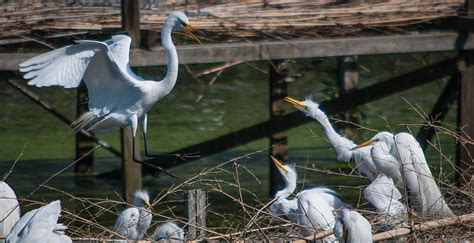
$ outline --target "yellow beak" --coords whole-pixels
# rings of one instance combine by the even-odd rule
[[[183,23],[181,25],[189,36],[190,36],[190,38],[196,41],[200,44],[202,44],[201,40],[200,42],[200,37],[194,34],[193,32],[196,32],[196,28],[195,28],[189,24]]]
[[[302,102],[295,99],[289,97],[285,97],[284,100],[289,103],[293,106],[297,108],[306,108],[306,105]]]
[[[145,205],[151,210],[153,211],[153,206],[149,203],[151,202],[145,201]]]
[[[286,168],[283,164],[282,162],[275,158],[276,157],[271,156],[271,158],[275,164],[275,165],[281,169],[286,173],[287,173],[287,169]]]
[[[351,149],[350,149],[351,151],[354,150],[364,147],[368,146],[374,143],[376,141],[370,140],[368,140],[358,145]]]

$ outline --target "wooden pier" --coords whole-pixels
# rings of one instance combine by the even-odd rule
[[[176,5],[175,9],[188,9],[195,7],[203,11],[192,11],[191,20],[196,20],[196,26],[211,34],[214,27],[217,33],[224,38],[232,34],[247,35],[252,41],[237,41],[198,45],[183,44],[177,46],[180,64],[223,63],[268,60],[270,77],[270,120],[244,128],[222,136],[171,152],[198,154],[203,157],[230,149],[261,138],[270,138],[271,154],[283,160],[287,159],[286,130],[311,121],[298,112],[289,112],[283,105],[282,99],[292,87],[286,81],[286,60],[304,58],[344,57],[425,52],[459,52],[458,56],[377,83],[361,89],[354,87],[348,88],[337,97],[321,103],[321,107],[330,115],[346,112],[359,106],[421,85],[448,77],[451,81],[441,95],[429,117],[436,117],[438,121],[443,119],[454,100],[458,100],[459,131],[465,139],[459,141],[459,164],[466,172],[458,177],[461,184],[473,183],[473,161],[470,154],[474,154],[474,126],[470,126],[474,118],[474,68],[473,63],[474,37],[472,33],[474,22],[471,9],[473,1],[469,0],[463,9],[463,1],[438,2],[439,10],[433,10],[423,18],[419,12],[402,13],[405,19],[396,18],[387,10],[385,19],[369,22],[371,11],[363,12],[365,4],[360,6],[362,16],[358,25],[350,24],[343,20],[338,34],[327,36],[316,34],[338,26],[333,24],[339,20],[328,12],[333,25],[323,18],[312,22],[307,19],[292,24],[302,28],[298,38],[286,38],[275,33],[291,30],[288,26],[276,27],[253,24],[246,17],[260,23],[243,10],[242,23],[228,16],[226,7],[235,7],[240,5],[231,4],[213,7],[199,5],[198,1],[189,5]],[[156,46],[149,49],[140,49],[140,43],[146,43],[147,48],[154,45],[149,36],[157,36],[152,32],[159,29],[163,16],[155,16],[136,1],[123,0],[121,6],[111,6],[89,7],[91,19],[95,20],[95,14],[102,10],[109,21],[101,20],[94,26],[74,20],[62,22],[60,16],[52,17],[51,23],[45,24],[30,20],[37,32],[60,29],[70,34],[59,37],[64,44],[68,42],[67,36],[75,36],[80,32],[90,36],[117,31],[121,28],[132,36],[134,48],[131,52],[131,65],[136,67],[166,65],[166,60],[157,56],[165,56],[165,49]],[[17,71],[19,63],[41,53],[33,49],[39,43],[50,43],[51,39],[33,39],[19,38],[7,31],[0,35],[0,45],[31,45],[32,52],[11,51],[0,53],[0,71],[4,79],[63,122],[70,125],[70,119],[62,115],[38,97],[25,85],[13,80],[21,79]],[[129,160],[131,144],[123,143],[122,152],[106,146],[114,155],[123,156],[123,169],[127,194],[139,187],[141,182],[139,168]],[[196,160],[191,158],[185,160],[157,157],[146,161],[167,168],[178,166]],[[77,157],[92,143],[102,143],[83,130],[77,137]],[[433,136],[434,129],[428,126],[418,134],[418,139],[424,147]],[[256,6],[260,12],[272,16],[274,9],[264,7],[260,1],[249,1],[248,6]],[[77,171],[92,173],[92,157],[79,164]],[[326,8],[344,10],[345,5],[323,5],[322,9]],[[272,191],[280,183],[278,178],[271,177]],[[351,27],[358,29],[356,36],[343,32]],[[71,6],[80,18],[82,5]],[[279,7],[300,9],[302,5],[288,4]],[[17,26],[19,35],[28,36],[29,32]],[[417,23],[422,21],[436,23],[415,27]],[[82,104],[86,98],[79,92],[78,103]],[[8,13],[3,18],[16,18],[15,13]],[[368,31],[375,28],[382,30],[376,34]],[[404,30],[399,33],[392,30],[395,26]],[[44,10],[35,10],[49,13],[46,3]],[[347,16],[357,16],[357,13],[349,12]],[[78,113],[82,112],[84,107],[78,107]],[[160,13],[169,8],[164,6]],[[9,27],[0,25],[0,29]],[[362,18],[365,13],[369,17]],[[397,1],[387,1],[391,4]]]

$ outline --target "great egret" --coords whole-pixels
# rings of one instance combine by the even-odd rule
[[[345,208],[339,211],[342,211],[340,216],[335,224],[334,230],[334,234],[340,243],[363,243],[372,242],[372,230],[371,225],[366,218],[361,215],[357,212]]]
[[[160,240],[178,240],[183,241],[185,238],[185,234],[183,230],[183,229],[178,226],[173,222],[167,222],[157,227],[156,231],[155,231],[153,239],[157,241]]]
[[[443,217],[454,216],[444,199],[434,179],[426,161],[424,154],[420,146],[416,140],[411,134],[405,133],[399,133],[395,135],[388,132],[378,132],[372,139],[368,140],[353,148],[355,150],[373,144],[371,155],[374,162],[379,170],[394,181],[396,185],[399,185],[408,190],[409,200],[413,210],[423,216],[434,217]]]
[[[71,88],[77,87],[83,78],[87,86],[89,94],[89,110],[71,124],[76,132],[84,128],[89,131],[98,130],[104,130],[119,127],[131,126],[133,138],[135,137],[139,123],[143,129],[145,149],[145,154],[148,155],[146,135],[147,129],[147,113],[156,102],[170,93],[176,83],[178,72],[178,58],[175,46],[172,41],[171,34],[174,27],[179,25],[195,40],[199,41],[198,37],[191,32],[195,29],[189,25],[188,17],[182,12],[176,11],[169,14],[164,23],[161,33],[162,44],[167,52],[168,63],[166,75],[162,81],[146,80],[132,72],[129,63],[130,37],[122,35],[116,35],[104,42],[86,40],[78,41],[76,45],[68,46],[46,53],[28,60],[20,64],[20,71],[26,73],[23,78],[31,80],[27,83],[39,87],[56,85]],[[143,163],[136,158],[133,148],[133,158],[136,162]],[[156,168],[163,172],[168,173],[160,168]]]
[[[140,190],[135,192],[133,202],[134,207],[127,208],[120,214],[115,223],[114,227],[115,231],[125,238],[133,240],[138,240],[143,239],[144,235],[151,224],[152,216],[151,212],[152,206],[150,203],[150,198],[148,192],[144,190]]]
[[[284,100],[288,102],[293,106],[308,116],[316,120],[323,126],[325,134],[337,154],[337,160],[347,162],[354,161],[357,169],[360,173],[368,177],[372,181],[378,176],[378,172],[376,167],[370,156],[370,148],[357,151],[352,151],[351,148],[355,147],[356,143],[338,134],[332,126],[326,114],[319,109],[319,104],[316,103],[309,99],[302,101],[297,100],[289,97],[285,97]]]
[[[401,227],[406,226],[402,223],[407,219],[407,210],[405,206],[401,201],[403,198],[401,193],[395,187],[392,179],[381,173],[380,173],[376,179],[368,186],[364,190],[364,196],[377,210],[380,214],[376,215],[378,220],[384,227]]]
[[[11,230],[20,217],[20,207],[14,192],[8,184],[0,180],[0,239],[5,238]]]
[[[396,187],[391,179],[385,177],[381,177],[379,172],[372,158],[371,154],[372,146],[365,147],[355,150],[350,150],[357,145],[352,141],[338,134],[332,126],[326,114],[320,109],[318,104],[309,99],[301,101],[288,97],[283,98],[296,108],[315,120],[322,125],[327,138],[336,152],[338,160],[348,162],[353,161],[356,165],[357,170],[362,174],[368,177],[372,182],[364,191],[365,198],[380,212],[387,215],[381,215],[389,219],[398,218],[402,219],[406,218],[406,207],[398,201],[401,199],[401,194]],[[399,221],[383,221],[392,225]]]
[[[61,208],[60,201],[56,200],[46,205],[31,211],[22,216],[18,222],[15,225],[9,234],[6,239],[6,243],[19,243],[42,242],[68,243],[73,241],[63,232],[68,228],[62,224],[57,224],[59,216],[60,218]]]
[[[290,221],[305,226],[304,234],[311,234],[319,230],[325,230],[334,228],[335,220],[333,210],[341,208],[346,206],[339,197],[337,193],[327,188],[319,187],[301,191],[292,199],[288,199],[293,193],[296,188],[297,175],[295,169],[291,166],[285,165],[277,159],[272,157],[273,161],[282,175],[285,183],[285,187],[276,193],[274,201],[269,207],[269,211],[275,215],[286,215]],[[334,239],[333,235],[325,238],[325,240],[329,240]]]

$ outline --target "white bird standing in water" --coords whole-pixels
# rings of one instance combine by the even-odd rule
[[[148,192],[144,190],[139,190],[134,194],[133,205],[136,207],[131,207],[126,209],[120,214],[115,223],[114,228],[116,232],[127,239],[134,240],[138,240],[143,239],[144,235],[149,227],[151,223],[152,219],[152,213],[151,215],[152,206],[150,203],[150,198]]]
[[[183,241],[185,238],[185,234],[183,229],[178,226],[173,222],[167,222],[157,227],[156,231],[155,231],[153,239],[157,241],[162,240],[174,240]]]
[[[20,207],[15,194],[11,187],[6,183],[0,180],[0,239],[6,238],[6,237],[11,230],[15,224],[20,218]]]
[[[387,215],[381,215],[385,220],[381,220],[391,226],[398,225],[400,221],[407,217],[407,212],[406,208],[400,201],[402,198],[401,194],[394,184],[392,180],[384,176],[381,176],[371,156],[372,146],[368,146],[355,150],[350,150],[356,146],[354,142],[338,134],[332,126],[326,114],[320,109],[318,104],[308,99],[302,102],[289,97],[285,97],[285,101],[289,102],[293,106],[315,120],[322,125],[327,138],[336,152],[338,161],[354,162],[358,171],[369,178],[372,182],[364,191],[365,198],[380,212]],[[391,219],[398,219],[393,221]]]
[[[30,211],[21,217],[19,221],[15,225],[9,234],[6,239],[6,243],[19,243],[42,242],[67,243],[72,242],[72,241],[69,237],[65,235],[66,226],[57,223],[60,216],[61,210],[60,200],[56,200],[46,205],[34,210]]]
[[[414,211],[426,217],[439,217],[454,216],[444,199],[434,179],[426,161],[424,154],[420,146],[416,140],[411,134],[405,133],[399,133],[395,135],[388,132],[378,132],[372,139],[368,140],[353,148],[355,150],[373,144],[371,155],[374,162],[379,170],[384,174],[392,179],[396,185],[408,190],[407,192],[409,197],[410,205]]]
[[[316,231],[332,229],[334,227],[335,221],[333,210],[342,208],[346,206],[339,197],[337,193],[327,188],[319,187],[301,191],[292,199],[287,198],[292,195],[296,188],[297,176],[295,169],[291,166],[285,165],[272,156],[273,161],[282,175],[285,183],[285,187],[276,193],[274,202],[269,207],[269,211],[275,215],[286,215],[290,221],[305,226],[304,234],[311,234]],[[326,241],[330,241],[334,240],[334,236],[329,236],[323,239]]]
[[[20,64],[20,71],[26,73],[23,78],[31,80],[27,83],[38,87],[51,86],[61,86],[67,88],[73,88],[78,87],[82,79],[87,84],[89,97],[89,110],[76,120],[72,125],[75,131],[85,129],[89,131],[109,129],[119,127],[131,126],[133,137],[135,137],[138,125],[142,126],[144,135],[145,153],[148,157],[146,134],[147,128],[147,113],[156,102],[170,93],[176,83],[178,72],[178,58],[175,46],[172,41],[171,34],[174,27],[179,25],[195,40],[200,41],[192,32],[193,28],[189,24],[188,17],[182,12],[177,11],[169,14],[165,20],[161,32],[161,42],[167,53],[167,73],[163,80],[159,81],[151,80],[146,80],[132,72],[129,63],[130,37],[122,35],[116,35],[104,42],[87,40],[77,41],[78,44],[64,47],[41,55],[28,60]],[[136,162],[143,163],[136,158],[133,148],[133,158]],[[160,168],[156,168],[166,173]]]
[[[338,239],[339,243],[365,243],[372,242],[372,230],[371,225],[366,218],[361,215],[357,212],[345,208],[342,209],[339,217],[336,223],[333,231],[336,238]]]

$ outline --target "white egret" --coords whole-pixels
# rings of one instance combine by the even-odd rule
[[[318,104],[309,99],[303,101],[299,101],[289,97],[285,97],[285,101],[289,102],[293,106],[315,120],[322,125],[327,138],[336,152],[338,161],[354,162],[358,171],[369,178],[373,182],[368,186],[364,192],[365,197],[379,212],[384,213],[387,219],[399,218],[402,219],[406,218],[406,207],[398,201],[401,199],[401,194],[396,187],[391,179],[384,176],[382,178],[372,158],[371,154],[372,146],[365,147],[355,150],[350,150],[357,145],[352,141],[338,134],[332,126],[326,114],[320,109]],[[399,221],[383,221],[392,225]]]
[[[28,60],[20,64],[20,71],[26,73],[23,78],[31,80],[27,83],[38,87],[49,86],[61,86],[67,88],[73,88],[78,86],[83,79],[88,89],[89,97],[89,111],[85,113],[72,124],[75,131],[83,129],[90,131],[112,129],[110,128],[131,126],[133,137],[135,137],[138,126],[142,126],[144,135],[145,153],[148,157],[146,134],[147,130],[147,113],[156,102],[170,93],[176,83],[178,72],[178,58],[175,46],[172,41],[171,34],[174,27],[179,25],[195,40],[200,41],[192,32],[193,28],[189,24],[188,17],[182,12],[176,11],[169,14],[165,20],[161,32],[161,42],[167,53],[167,73],[163,80],[159,81],[151,80],[146,80],[132,72],[129,63],[130,37],[122,35],[116,35],[104,42],[87,40],[77,41],[78,44],[64,47],[41,55]],[[136,162],[143,163],[136,158],[133,148],[133,158]],[[160,168],[156,168],[161,171],[167,173]]]
[[[20,243],[41,242],[68,243],[73,241],[69,237],[65,235],[66,226],[57,223],[61,213],[61,208],[60,201],[56,200],[48,204],[37,209],[35,209],[23,215],[10,232],[6,239],[6,243]]]
[[[16,197],[15,193],[7,183],[0,181],[0,239],[5,238],[11,230],[20,217],[20,207]]]
[[[378,172],[376,167],[370,156],[370,148],[356,151],[352,151],[351,148],[355,147],[356,143],[338,134],[332,126],[326,114],[319,109],[319,104],[316,103],[309,99],[302,101],[297,100],[289,97],[285,97],[284,100],[288,102],[293,106],[308,116],[316,120],[323,126],[325,134],[337,154],[337,160],[346,162],[353,161],[356,165],[357,170],[362,174],[368,177],[372,181],[378,176]]]
[[[401,193],[396,188],[393,183],[392,179],[381,173],[380,173],[376,179],[368,186],[364,190],[364,196],[377,210],[380,214],[376,215],[378,220],[384,227],[401,227],[405,226],[403,222],[407,219],[407,210],[405,205],[401,201],[403,198]]]
[[[434,179],[426,161],[424,154],[420,146],[416,140],[411,134],[405,133],[399,133],[395,135],[388,132],[379,132],[372,139],[368,140],[353,148],[355,150],[373,144],[371,155],[374,162],[379,170],[394,181],[396,185],[399,185],[407,189],[410,205],[414,211],[428,217],[437,217],[454,216],[444,199]]]
[[[367,220],[367,219],[357,212],[345,208],[342,209],[339,217],[335,225],[334,230],[334,234],[340,243],[365,243],[372,242],[372,231],[371,224]]]
[[[153,239],[157,241],[160,240],[168,240],[166,241],[172,240],[176,240],[183,241],[185,238],[185,234],[183,229],[178,226],[173,222],[167,222],[157,227],[156,231],[155,231]]]
[[[342,201],[337,193],[327,188],[319,187],[301,191],[292,199],[288,199],[293,193],[296,188],[297,175],[295,169],[291,166],[282,164],[277,158],[272,157],[273,161],[282,175],[285,183],[285,187],[276,193],[274,202],[269,207],[270,212],[275,215],[286,215],[289,220],[300,225],[305,226],[304,234],[311,234],[317,231],[331,229],[334,227],[335,221],[333,210],[347,206]],[[329,236],[324,239],[327,240],[333,240],[334,236]]]
[[[133,205],[136,207],[131,207],[126,209],[120,214],[115,223],[114,230],[122,236],[128,239],[137,240],[143,239],[144,235],[151,224],[152,216],[151,212],[152,206],[150,203],[150,198],[148,192],[144,190],[139,190],[134,194]]]

